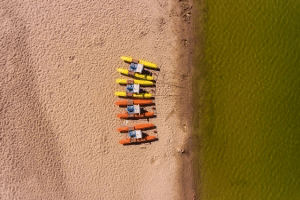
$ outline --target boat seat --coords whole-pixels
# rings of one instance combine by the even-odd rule
[[[126,86],[126,91],[129,93],[139,93],[140,88],[139,84],[130,84]]]
[[[136,130],[135,133],[137,139],[141,139],[142,138],[142,134],[141,130]]]

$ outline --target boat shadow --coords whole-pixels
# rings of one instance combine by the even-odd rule
[[[151,145],[152,142],[155,142],[159,140],[157,137],[155,140],[144,142],[139,142],[127,144],[122,144],[125,146],[137,145],[146,144],[144,143],[149,143]]]
[[[143,119],[145,119],[149,122],[151,118],[155,118],[158,116],[154,115],[150,117],[146,116],[147,117],[132,118],[128,118],[124,120],[130,120],[135,121]]]

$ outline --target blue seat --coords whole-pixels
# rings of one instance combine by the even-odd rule
[[[130,136],[128,137],[132,137],[135,138],[136,136],[136,134],[134,130],[130,130],[132,131],[129,131],[128,135]]]
[[[131,71],[136,71],[137,67],[137,64],[133,63],[131,63],[129,68],[130,68]]]
[[[129,85],[128,84],[126,88],[127,92],[133,92],[134,90],[134,85],[132,84]]]
[[[130,113],[134,113],[134,106],[133,105],[129,105],[128,107],[127,105],[127,112]]]

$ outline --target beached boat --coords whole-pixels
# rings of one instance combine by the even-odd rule
[[[135,119],[148,118],[156,116],[154,112],[149,112],[142,109],[141,109],[139,105],[128,105],[126,109],[127,112],[125,113],[120,113],[116,116],[119,118],[124,119],[132,118],[130,119]]]
[[[144,92],[140,93],[140,85],[138,84],[128,84],[126,87],[126,92],[115,92],[115,95],[121,97],[139,98],[151,98],[152,96],[152,94],[146,92],[146,93]]]
[[[120,100],[114,103],[119,106],[135,105],[153,105],[154,103],[154,101],[153,100],[143,99],[139,99],[135,100]]]
[[[126,126],[117,128],[117,131],[120,132],[127,132],[131,130],[139,130],[150,129],[156,126],[152,123],[143,123],[141,124],[136,124],[132,126]]]
[[[139,73],[132,71],[126,69],[118,68],[117,71],[122,74],[136,78],[141,79],[152,81],[154,80],[154,77],[149,75]]]
[[[121,97],[125,97],[138,98],[149,98],[153,97],[153,95],[149,93],[139,93],[123,92],[115,92],[115,96]]]
[[[124,145],[135,144],[150,142],[157,140],[158,140],[157,136],[152,136],[146,135],[148,136],[145,136],[139,139],[135,138],[126,138],[119,141],[119,143]]]
[[[139,63],[145,66],[146,67],[156,69],[159,67],[155,64],[147,61],[134,59],[130,57],[122,56],[121,59],[126,62],[131,63]]]
[[[154,84],[152,81],[140,80],[132,80],[120,79],[116,79],[116,83],[123,84],[137,84],[147,86],[155,85]]]
[[[130,130],[128,133],[127,138],[120,140],[119,143],[122,144],[126,145],[127,144],[134,144],[139,143],[150,142],[156,140],[157,140],[157,136],[151,135],[152,136],[142,133],[142,131],[140,130]]]

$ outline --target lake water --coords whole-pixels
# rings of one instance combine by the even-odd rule
[[[234,0],[206,0],[206,6],[201,11],[201,1],[196,2],[200,16],[205,19],[198,19],[198,23],[202,23],[201,27],[205,29],[204,39],[199,38],[202,43],[196,61],[196,68],[198,72],[194,86],[195,101],[198,109],[195,113],[195,137],[197,142],[195,148],[197,158],[195,162],[197,178],[196,176],[198,196],[202,199],[227,199],[232,200],[239,199],[243,200],[248,199],[300,199],[300,61],[299,57],[300,45],[300,0],[294,0]],[[202,30],[198,29],[198,37],[203,36]],[[201,86],[202,92],[196,92]]]

